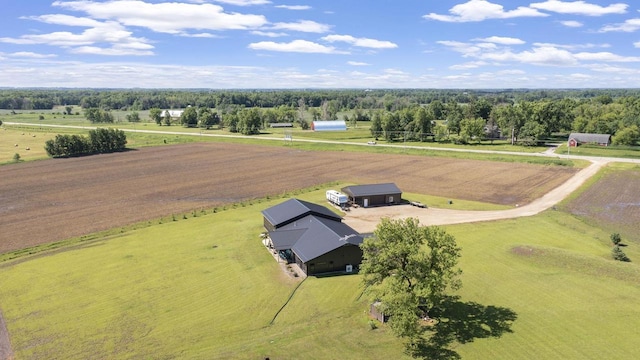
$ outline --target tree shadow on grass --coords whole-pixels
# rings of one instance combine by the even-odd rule
[[[487,306],[473,302],[461,302],[458,297],[449,297],[444,301],[439,309],[433,309],[430,313],[431,317],[438,320],[436,324],[425,328],[424,336],[417,342],[408,347],[408,351],[414,358],[435,359],[460,359],[461,357],[458,353],[450,348],[453,343],[463,344],[472,342],[476,339],[489,338],[499,338],[505,333],[512,333],[511,325],[517,318],[517,314],[512,310],[508,308],[489,305]]]

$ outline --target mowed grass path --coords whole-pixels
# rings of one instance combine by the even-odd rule
[[[279,199],[202,216],[167,222],[75,248],[14,263],[4,263],[0,268],[0,305],[4,313],[15,352],[19,359],[149,358],[160,359],[254,359],[258,358],[361,359],[407,358],[401,342],[395,339],[385,326],[370,331],[366,312],[368,301],[362,294],[359,275],[306,279],[271,326],[271,320],[299,282],[285,274],[261,244],[258,236],[262,229],[261,210],[283,200]],[[467,359],[639,358],[640,350],[633,340],[640,335],[639,270],[637,263],[620,263],[610,260],[608,234],[560,211],[549,211],[534,217],[488,223],[447,226],[462,248],[463,282],[455,320],[441,318],[444,342],[439,345]],[[492,330],[498,314],[511,313],[515,318]],[[632,260],[640,261],[640,253],[633,244],[624,249]],[[321,203],[323,190],[298,196]],[[422,354],[432,358],[441,348]]]

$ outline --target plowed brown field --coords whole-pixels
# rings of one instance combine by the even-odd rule
[[[564,182],[578,170],[573,168],[471,160],[458,160],[417,156],[360,153],[299,151],[294,147],[275,147],[237,144],[205,143],[148,148],[129,152],[68,159],[56,159],[0,166],[0,253],[86,234],[115,227],[178,213],[275,194],[337,180],[358,183],[395,182],[403,191],[502,204],[522,204],[530,201]]]
[[[568,204],[568,210],[577,215],[587,218],[591,222],[613,231],[623,233],[635,240],[640,242],[640,237],[638,233],[640,229],[640,170],[627,170],[609,173],[596,183],[588,188],[575,199]]]

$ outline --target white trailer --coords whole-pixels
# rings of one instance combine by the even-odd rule
[[[329,190],[327,191],[326,192],[326,199],[331,203],[342,207],[346,206],[346,205],[348,201],[348,196],[344,194],[334,190]]]

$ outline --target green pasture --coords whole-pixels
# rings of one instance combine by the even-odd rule
[[[259,234],[263,231],[260,211],[283,200],[271,199],[212,210],[149,222],[149,227],[115,230],[86,242],[0,264],[0,301],[17,358],[54,358],[65,359],[110,358],[280,359],[299,358],[322,359],[330,358],[367,359],[409,358],[400,341],[394,338],[383,324],[372,330],[366,313],[368,301],[357,275],[301,279],[287,275],[260,242]],[[462,249],[463,288],[446,305],[446,309],[432,312],[440,321],[431,328],[436,332],[427,345],[414,350],[421,358],[442,358],[446,355],[475,359],[636,358],[640,351],[632,340],[640,336],[639,271],[640,252],[633,244],[624,249],[634,263],[621,263],[610,260],[609,234],[563,212],[550,210],[534,217],[445,227],[456,237]],[[295,195],[324,205],[324,188]]]
[[[571,147],[569,150],[565,143],[556,150],[556,154],[566,154],[586,156],[611,157],[626,158],[640,158],[640,147],[636,146],[622,146],[612,145],[607,147],[594,145],[582,145],[578,147]]]
[[[21,161],[25,161],[42,159],[48,157],[44,148],[46,141],[55,137],[56,133],[48,130],[33,128],[27,128],[23,129],[6,126],[0,127],[0,164],[13,163],[15,154],[19,154]]]

